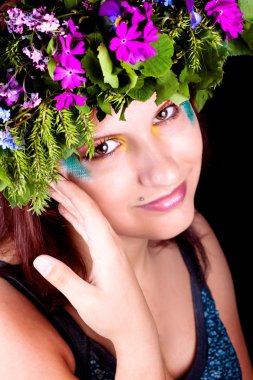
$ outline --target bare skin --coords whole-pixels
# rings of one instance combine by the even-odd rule
[[[117,357],[116,380],[166,380],[177,379],[189,369],[194,358],[196,346],[196,335],[190,285],[188,272],[177,247],[172,243],[162,250],[151,248],[149,241],[172,238],[186,229],[193,222],[206,248],[210,263],[207,280],[223,320],[239,357],[244,379],[251,380],[253,375],[238,317],[231,276],[219,244],[207,223],[194,209],[194,195],[200,171],[202,150],[201,136],[197,120],[192,125],[181,110],[174,115],[175,108],[166,109],[167,115],[163,123],[157,122],[157,116],[162,110],[155,105],[154,98],[148,102],[128,108],[127,121],[122,124],[115,115],[98,125],[97,136],[113,135],[111,145],[117,149],[113,157],[87,163],[93,179],[89,182],[65,180],[53,186],[52,197],[60,203],[59,210],[72,226],[73,239],[79,244],[80,253],[90,265],[89,283],[82,280],[63,264],[44,255],[34,264],[45,277],[68,297],[71,303],[67,308],[86,333],[98,341]],[[22,373],[24,379],[74,379],[74,357],[68,346],[37,310],[23,297],[2,279],[0,285],[0,331],[1,337],[0,360],[6,364],[0,367],[0,378],[16,379]],[[150,201],[170,192],[184,180],[187,184],[187,191],[184,201],[170,212],[155,214],[139,208],[138,198],[142,196]],[[136,137],[136,124],[141,134]],[[11,352],[5,348],[11,346]]]

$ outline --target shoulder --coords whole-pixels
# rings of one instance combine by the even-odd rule
[[[43,379],[48,378],[57,380],[70,379],[75,379],[73,374],[74,370],[74,359],[71,351],[64,340],[40,312],[35,307],[35,306],[5,280],[0,277],[0,334],[1,338],[0,353],[0,378],[12,379],[16,378],[37,379]]]
[[[245,380],[249,380],[253,378],[253,373],[248,354],[239,318],[233,281],[230,269],[228,263],[221,247],[210,225],[200,213],[196,211],[193,223],[192,225],[198,236],[206,252],[209,264],[206,276],[206,280],[214,299],[221,318],[227,330],[239,358]]]

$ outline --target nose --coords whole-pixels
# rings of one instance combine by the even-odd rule
[[[151,146],[145,148],[142,152],[138,157],[139,162],[138,167],[139,182],[143,185],[147,187],[165,187],[169,188],[177,184],[180,180],[180,169],[177,162],[171,153],[168,146],[167,147],[151,144]]]

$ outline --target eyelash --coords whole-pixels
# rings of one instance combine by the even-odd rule
[[[157,115],[163,111],[165,111],[169,108],[173,108],[173,112],[171,116],[169,116],[166,120],[162,120],[156,123],[153,124],[156,125],[162,125],[166,124],[170,121],[174,119],[178,116],[179,111],[179,107],[174,104],[170,102],[167,102],[157,113]],[[107,137],[102,139],[98,141],[95,145],[95,151],[97,147],[107,142],[108,141],[114,141],[119,143],[118,147],[121,143],[113,136],[109,137],[110,136]],[[117,148],[118,148],[117,146],[115,149],[108,153],[99,157],[92,157],[92,160],[96,160],[105,159],[110,157],[116,152]],[[88,160],[87,156],[83,158],[86,160]]]
[[[168,109],[173,109],[172,115],[167,118],[167,119],[159,121],[159,122],[153,124],[156,125],[162,125],[166,124],[170,121],[174,119],[178,116],[179,111],[179,107],[169,101],[170,102],[165,103],[165,104],[157,113],[157,115],[162,112],[167,110]],[[155,119],[158,117],[156,116],[154,119]]]

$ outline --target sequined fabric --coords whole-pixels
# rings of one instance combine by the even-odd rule
[[[204,313],[208,342],[208,350],[206,366],[200,380],[212,380],[217,379],[232,380],[238,380],[242,379],[241,371],[238,359],[230,339],[224,326],[220,318],[213,299],[206,290],[202,290],[201,296],[204,307]]]

